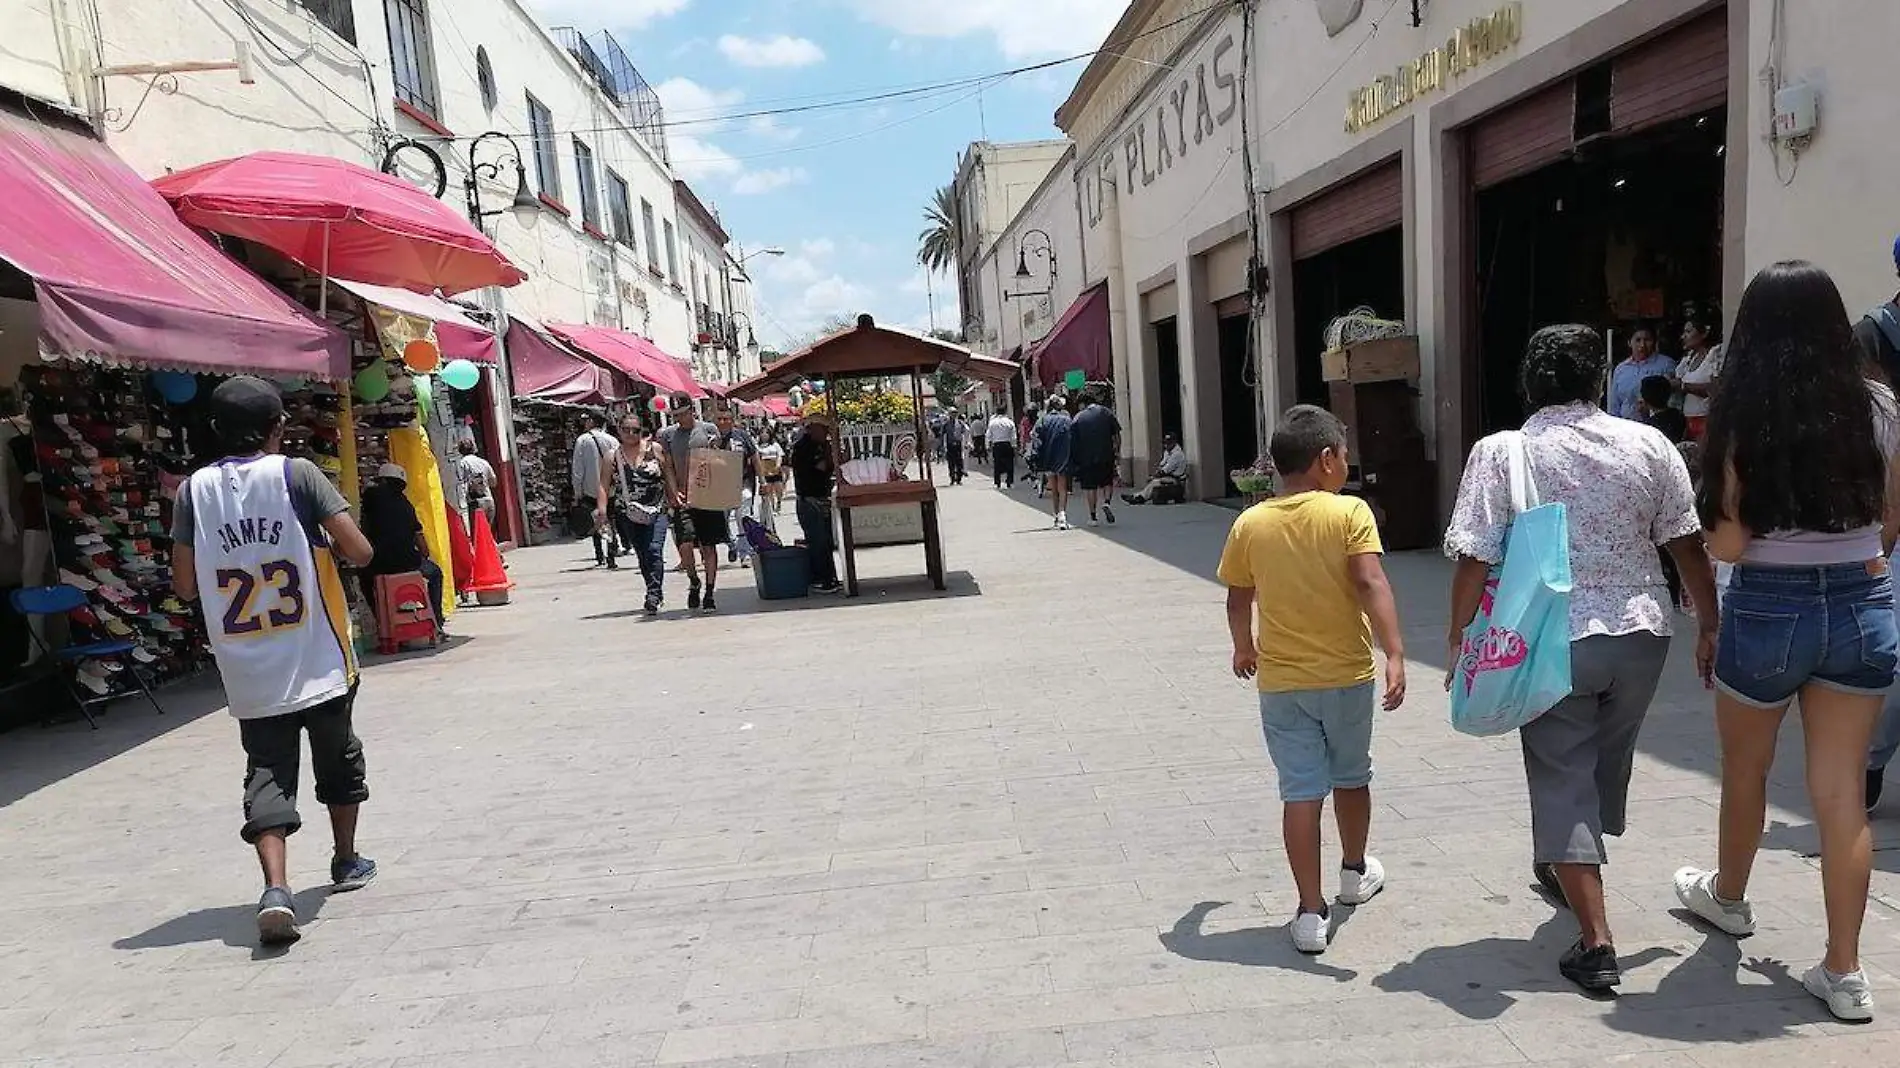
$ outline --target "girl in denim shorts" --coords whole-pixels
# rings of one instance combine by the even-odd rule
[[[1684,906],[1714,927],[1740,938],[1755,930],[1746,888],[1766,819],[1766,788],[1782,716],[1797,697],[1801,707],[1809,795],[1820,832],[1827,943],[1825,958],[1806,973],[1803,984],[1840,1020],[1871,1020],[1874,1000],[1857,956],[1871,870],[1871,842],[1862,793],[1868,744],[1895,673],[1897,637],[1889,562],[1900,495],[1886,492],[1900,427],[1893,393],[1869,374],[1840,295],[1829,275],[1810,263],[1779,263],[1760,272],[1744,295],[1710,415],[1699,507],[1713,555],[1736,565],[1722,606],[1715,672],[1723,774],[1717,868],[1679,870],[1674,887]]]

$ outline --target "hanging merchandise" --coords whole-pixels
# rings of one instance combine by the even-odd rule
[[[158,371],[151,374],[152,386],[167,401],[174,404],[183,404],[192,400],[198,392],[197,376],[189,373],[173,371]]]
[[[439,376],[445,384],[460,390],[473,390],[480,381],[480,369],[472,362],[465,360],[453,360],[443,367]]]
[[[390,393],[390,380],[386,368],[380,360],[375,360],[357,373],[354,380],[354,392],[356,399],[368,404],[375,404],[384,400]]]
[[[516,400],[513,409],[516,467],[530,542],[540,543],[564,534],[564,518],[575,503],[571,474],[574,446],[586,428],[584,420],[599,410],[528,400]]]
[[[453,562],[451,541],[443,518],[446,501],[439,467],[425,432],[416,426],[392,430],[388,435],[388,453],[390,461],[402,467],[408,476],[406,494],[417,511],[430,557],[448,574]],[[453,613],[454,601],[450,591],[444,590],[444,618]]]
[[[433,379],[427,375],[421,375],[412,379],[412,385],[419,414],[426,420],[427,414],[434,409],[434,400]]]

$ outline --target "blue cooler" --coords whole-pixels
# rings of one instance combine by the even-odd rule
[[[757,593],[762,600],[775,600],[808,597],[811,580],[809,557],[803,545],[761,550],[756,552],[752,559],[752,567]]]

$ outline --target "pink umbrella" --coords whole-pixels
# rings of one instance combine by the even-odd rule
[[[449,295],[490,285],[513,286],[526,277],[477,229],[448,206],[401,179],[339,159],[278,152],[262,152],[196,167],[160,178],[152,184],[187,224],[248,240],[273,249],[326,277]]]

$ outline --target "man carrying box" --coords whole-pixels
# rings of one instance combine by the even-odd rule
[[[692,483],[690,476],[694,451],[716,449],[717,433],[713,426],[699,421],[689,396],[678,392],[670,398],[669,406],[675,423],[661,429],[655,437],[663,450],[665,480],[671,505],[670,521],[688,570],[689,584],[688,610],[716,612],[715,591],[720,548],[731,540],[725,508],[694,507],[705,502],[688,499]],[[704,571],[703,599],[700,566]]]

